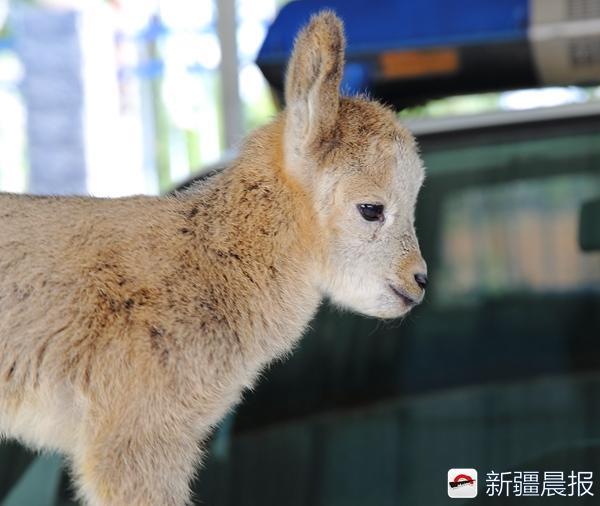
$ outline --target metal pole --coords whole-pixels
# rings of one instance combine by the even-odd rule
[[[238,72],[238,62],[236,30],[237,26],[236,4],[235,0],[216,0],[217,10],[217,27],[222,56],[220,68],[221,76],[221,92],[223,127],[225,146],[227,150],[234,148],[241,139],[243,134],[241,102],[239,93]]]
[[[28,120],[29,192],[39,194],[87,194],[87,177],[84,135],[84,85],[81,74],[82,62],[80,38],[78,30],[79,22],[79,12],[70,10],[58,10],[24,5],[16,9],[13,17],[17,51],[26,70],[22,88],[27,110]]]

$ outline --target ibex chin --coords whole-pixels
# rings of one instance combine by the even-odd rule
[[[293,348],[325,296],[340,306],[377,318],[400,318],[422,300],[427,279],[414,228],[414,207],[425,173],[413,138],[390,110],[367,98],[339,96],[345,45],[342,23],[331,11],[315,15],[298,36],[288,68],[285,87],[286,110],[249,136],[231,166],[176,196],[110,199],[0,195],[0,434],[34,447],[59,451],[67,457],[82,502],[92,506],[181,506],[190,501],[189,484],[211,429],[240,398],[265,365]]]

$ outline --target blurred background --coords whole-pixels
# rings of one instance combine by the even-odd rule
[[[600,489],[600,0],[377,0],[297,0],[156,0],[0,0],[0,191],[105,196],[167,193],[226,166],[246,132],[270,120],[282,106],[283,71],[297,30],[320,8],[332,7],[345,21],[348,40],[347,66],[342,87],[347,94],[366,93],[394,107],[418,138],[429,174],[417,208],[417,229],[431,281],[425,303],[402,322],[384,324],[324,307],[293,357],[273,366],[241,406],[225,420],[210,442],[210,455],[194,486],[197,503],[219,506],[447,505],[447,469],[474,466],[481,480],[477,503],[494,500],[485,496],[485,474],[492,471],[594,471],[594,498],[527,498],[529,504],[597,504]],[[0,502],[5,506],[74,504],[59,456],[35,456],[7,441],[0,448]],[[496,504],[512,504],[523,499],[508,496]]]
[[[60,193],[88,193],[99,196],[117,196],[138,193],[156,194],[168,190],[204,165],[219,161],[247,130],[267,120],[275,111],[268,88],[254,60],[278,5],[276,0],[252,0],[221,2],[224,18],[217,17],[217,2],[205,0],[195,2],[126,0],[122,1],[14,1],[0,0],[0,189],[4,191],[26,191]]]

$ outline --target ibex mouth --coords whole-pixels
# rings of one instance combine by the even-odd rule
[[[388,284],[388,285],[393,292],[401,299],[404,304],[410,307],[414,306],[418,304],[418,301],[409,295],[403,290],[392,285],[393,284]]]

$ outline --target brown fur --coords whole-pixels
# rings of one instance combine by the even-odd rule
[[[172,197],[135,197],[111,200],[0,195],[0,432],[34,447],[57,449],[69,457],[82,499],[89,505],[183,505],[189,500],[188,483],[201,453],[201,442],[268,362],[292,349],[324,296],[366,314],[383,317],[399,317],[411,308],[384,284],[391,280],[417,303],[423,295],[410,276],[423,268],[412,224],[414,204],[424,173],[412,138],[388,109],[360,98],[339,98],[344,42],[341,24],[329,11],[314,18],[297,41],[287,79],[288,110],[250,136],[233,165],[190,190]],[[390,215],[385,224],[366,223],[354,205],[372,197],[389,200]],[[384,251],[376,264],[389,263],[390,271],[353,274],[353,265],[369,261],[369,251]],[[362,289],[370,304],[363,307],[359,299]],[[364,280],[376,275],[378,285]]]

